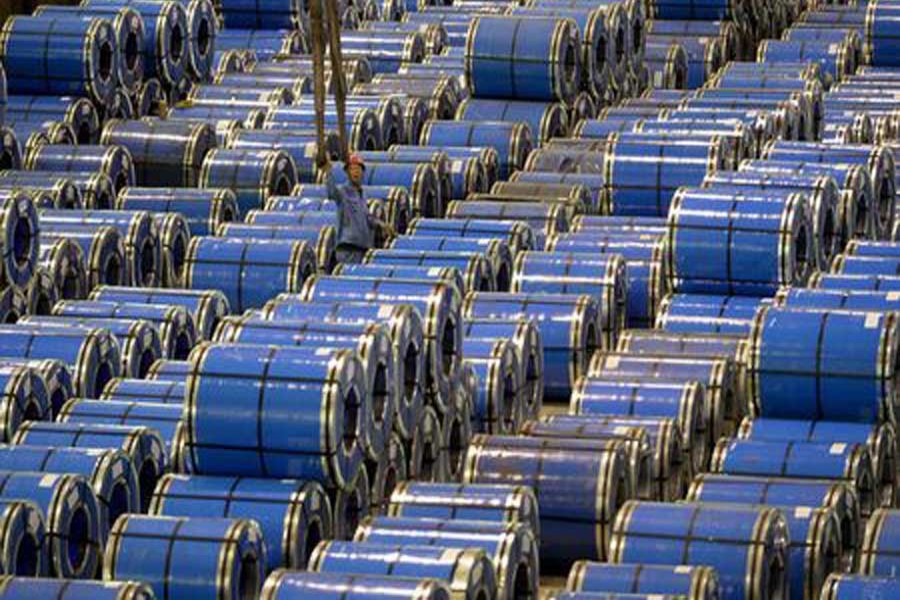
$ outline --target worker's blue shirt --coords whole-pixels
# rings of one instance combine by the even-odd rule
[[[351,184],[336,185],[332,177],[328,177],[327,184],[329,198],[337,204],[338,208],[337,243],[367,249],[373,247],[374,239],[372,228],[372,220],[368,211],[367,203],[360,190]]]

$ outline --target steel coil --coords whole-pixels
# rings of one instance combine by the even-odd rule
[[[439,407],[443,407],[449,398],[450,382],[459,369],[462,340],[459,296],[446,284],[415,281],[345,278],[317,276],[306,283],[300,295],[303,300],[318,302],[325,301],[374,301],[382,305],[411,304],[427,316],[423,326],[427,363],[426,382],[431,398]]]
[[[871,423],[889,420],[894,411],[893,372],[898,342],[897,327],[892,313],[852,312],[843,310],[766,307],[758,311],[753,322],[748,350],[750,379],[749,396],[762,417],[781,418],[828,419]],[[777,353],[777,369],[771,362]],[[851,403],[846,402],[848,397],[856,399]]]
[[[219,226],[217,235],[228,238],[290,241],[297,240],[308,243],[314,248],[317,270],[322,273],[329,273],[333,271],[338,262],[337,251],[337,238],[336,227],[332,225],[317,226],[313,225],[295,226],[288,224],[279,225],[275,224],[256,224],[224,223]],[[260,213],[269,217],[277,213]],[[252,217],[255,210],[251,210],[247,217]]]
[[[454,185],[451,177],[449,156],[440,150],[434,151],[427,148],[423,149],[416,146],[401,146],[397,144],[391,144],[386,151],[369,151],[357,153],[367,164],[388,163],[427,163],[434,167],[438,178],[440,195],[444,202],[457,197],[454,193]]]
[[[395,517],[370,517],[361,522],[353,541],[371,544],[432,546],[436,547],[465,549],[475,547],[483,550],[492,563],[495,576],[497,597],[509,599],[533,596],[537,594],[538,563],[537,558],[537,542],[533,533],[522,523],[499,523],[449,519],[445,520]]]
[[[214,516],[226,518],[251,518],[258,521],[265,541],[269,570],[280,566],[288,568],[304,568],[311,553],[321,539],[331,538],[331,505],[322,487],[318,483],[293,480],[276,481],[227,477],[214,477],[166,475],[157,483],[149,513],[159,516]],[[209,512],[215,506],[215,513]]]
[[[20,318],[19,323],[38,327],[49,326],[68,327],[74,329],[83,329],[101,328],[106,330],[119,342],[120,372],[128,377],[143,377],[152,363],[162,355],[159,333],[154,325],[147,321],[135,319],[108,319],[80,316],[40,316],[31,315]]]
[[[510,341],[502,339],[484,339],[468,338],[463,341],[464,360],[474,371],[478,379],[478,386],[474,406],[474,431],[484,433],[511,433],[517,431],[522,419],[523,409],[523,371],[514,347]]]
[[[77,301],[61,301],[54,307],[53,314],[62,317],[108,320],[122,319],[131,321],[140,320],[150,322],[158,329],[162,354],[167,358],[182,360],[186,358],[196,342],[197,336],[196,326],[192,314],[181,305],[144,304],[138,302],[102,300],[79,300]],[[141,373],[145,373],[153,361],[142,360]]]
[[[839,482],[779,477],[728,475],[706,473],[697,475],[687,494],[688,501],[747,504],[763,504],[779,506],[786,510],[795,508],[824,507],[837,516],[842,548],[840,554],[842,569],[850,569],[854,566],[861,536],[862,520],[858,497],[850,484]]]
[[[583,211],[592,214],[599,214],[607,212],[607,208],[603,204],[603,179],[601,175],[586,173],[567,173],[540,171],[518,171],[511,176],[509,184],[494,184],[500,189],[512,190],[523,189],[523,184],[530,184],[532,188],[530,195],[544,196],[550,198],[552,193],[565,191],[565,185],[574,193],[582,196]],[[588,196],[584,196],[584,189],[588,192]]]
[[[137,185],[153,187],[197,187],[201,179],[200,175],[205,155],[216,146],[214,129],[211,125],[146,118],[132,121],[111,120],[106,123],[101,138],[102,145],[117,144],[130,151],[134,162]]]
[[[27,195],[31,197],[37,208],[55,208],[78,209],[83,208],[83,201],[80,188],[72,180],[65,178],[50,178],[44,177],[44,183],[30,182],[31,177],[26,176],[21,184],[17,182],[19,171],[1,171],[0,176],[0,189],[5,193],[17,188]]]
[[[443,237],[448,239],[459,238],[489,239],[496,238],[507,242],[511,254],[515,255],[522,250],[531,250],[534,246],[534,238],[533,231],[526,225],[518,221],[512,220],[505,222],[489,220],[469,219],[430,219],[418,218],[410,223],[407,235],[411,237]]]
[[[219,288],[225,295],[234,312],[241,312],[249,308],[260,307],[280,291],[298,292],[303,283],[315,271],[315,255],[310,245],[302,241],[252,240],[233,238],[196,237],[191,240],[185,259],[185,286],[191,289]]]
[[[240,212],[245,213],[253,208],[262,208],[271,195],[288,195],[297,183],[296,167],[290,155],[282,151],[227,150],[217,149],[211,151],[204,160],[200,175],[200,186],[206,188],[226,187],[234,191]]]
[[[431,406],[426,406],[419,414],[413,426],[410,440],[406,443],[407,475],[409,479],[434,482],[442,482],[447,481],[450,467],[448,449],[445,444],[445,439],[442,429],[441,419],[437,411]],[[447,401],[453,401],[451,396]]]
[[[131,157],[127,149],[119,146],[96,146],[83,144],[78,146],[68,145],[44,145],[30,149],[24,160],[24,168],[28,170],[41,171],[99,173],[107,176],[113,181],[116,192],[134,184],[135,175]]]
[[[192,361],[179,361],[168,359],[160,359],[153,364],[147,376],[147,380],[158,381],[164,381],[181,383],[186,386],[187,380],[194,370]]]
[[[450,284],[460,295],[466,287],[462,274],[454,267],[434,267],[367,263],[369,264],[343,264],[337,265],[333,272],[334,275],[369,279],[373,278],[384,279],[407,279],[430,280]]]
[[[810,287],[827,290],[870,291],[881,291],[886,292],[900,290],[900,278],[888,275],[851,275],[824,273],[813,274],[809,283]]]
[[[130,459],[137,477],[138,506],[141,511],[146,511],[155,483],[167,468],[167,455],[160,435],[153,429],[145,427],[74,423],[41,423],[32,421],[22,425],[12,442],[16,445],[90,449],[98,450],[115,449],[123,451]],[[126,512],[123,506],[124,500],[118,496],[116,504],[107,506],[109,512]]]
[[[864,575],[874,575],[896,577],[897,567],[897,511],[879,507],[871,516],[867,523],[860,550],[858,572]]]
[[[736,196],[713,198],[696,197],[689,189],[682,188],[675,193],[668,223],[668,261],[672,267],[669,286],[677,292],[764,295],[775,292],[781,285],[804,284],[813,263],[813,248],[822,248],[823,243],[815,244],[806,199],[799,194],[789,195],[783,203],[773,199],[756,201]],[[720,254],[719,260],[711,262],[711,252]],[[702,247],[702,260],[696,260]]]
[[[381,125],[375,110],[364,106],[359,106],[349,110],[347,115],[348,141],[351,149],[359,151],[366,151],[377,150],[384,147]],[[312,105],[296,106],[274,107],[269,109],[263,128],[267,130],[280,131],[284,130],[289,131],[311,129],[315,123],[315,112]],[[326,128],[333,129],[337,127],[337,113],[334,104],[328,104],[324,115]]]
[[[889,597],[900,593],[900,586],[895,577],[876,577],[857,575],[832,573],[825,581],[821,596],[822,600],[848,600],[854,598],[883,595]]]
[[[486,259],[484,255],[471,252],[456,252],[390,249],[386,250],[369,250],[364,257],[365,264],[380,265],[407,265],[424,266],[441,269],[448,268],[457,269],[461,277],[462,287],[458,287],[458,293],[463,294],[471,290],[492,291],[497,288],[496,278],[490,262]],[[459,283],[454,281],[455,286]]]
[[[22,600],[36,596],[43,598],[58,600],[76,600],[82,597],[88,597],[97,600],[151,600],[155,598],[151,587],[143,583],[135,581],[106,582],[26,577],[21,577],[10,575],[0,576],[0,589],[3,593],[3,597],[9,600]]]
[[[80,206],[63,206],[55,207],[41,206],[41,208],[106,209],[112,209],[115,196],[115,192],[112,180],[105,175],[98,173],[91,174],[43,171],[4,171],[0,180],[8,182],[12,186],[28,189],[37,186],[43,186],[51,182],[63,180],[70,182],[76,189],[81,199]]]
[[[669,566],[649,564],[614,564],[579,561],[573,565],[567,580],[567,589],[578,592],[598,592],[622,594],[665,594],[682,595],[693,600],[711,600],[719,597],[721,592],[717,573],[713,568],[705,566]]]
[[[51,418],[54,418],[63,403],[74,395],[71,370],[62,361],[54,359],[38,359],[34,360],[10,358],[3,357],[0,361],[0,366],[7,367],[25,366],[35,370],[42,380],[46,388]]]
[[[488,260],[487,266],[481,269],[493,280],[490,284],[496,292],[509,290],[513,266],[513,251],[504,240],[489,236],[479,237],[472,235],[467,239],[461,239],[456,236],[439,236],[434,231],[435,235],[416,235],[395,237],[390,244],[391,252],[405,251],[412,252],[423,252],[427,256],[433,254],[453,254],[483,256]],[[472,290],[489,291],[479,286],[470,286]],[[381,256],[383,252],[376,250],[375,255]],[[463,269],[463,275],[469,275]],[[460,267],[466,266],[460,263]]]
[[[191,328],[189,321],[193,320],[193,327],[196,337],[202,340],[209,339],[221,319],[231,312],[227,299],[223,293],[215,289],[203,290],[182,290],[135,288],[108,286],[95,287],[89,298],[94,301],[133,304],[158,304],[183,307],[193,319],[173,318],[174,323],[184,322],[184,325],[172,326],[173,336],[177,339],[182,328]],[[190,349],[193,345],[185,340],[176,343],[175,347]],[[162,326],[167,327],[163,321]]]
[[[527,122],[536,138],[536,142],[541,143],[556,137],[565,137],[569,131],[569,121],[564,105],[558,102],[544,103],[538,102],[484,99],[482,98],[468,98],[461,102],[456,113],[456,120],[464,121]]]
[[[497,197],[487,194],[475,194],[470,201],[452,201],[447,208],[447,216],[456,219],[494,220],[507,222],[514,220],[522,221],[531,228],[534,234],[534,245],[536,249],[544,249],[547,238],[554,234],[568,230],[571,211],[562,205],[537,201],[518,201],[510,197]]]
[[[354,542],[331,541],[321,543],[312,554],[309,567],[311,571],[325,573],[353,573],[360,569],[367,573],[419,578],[432,577],[446,582],[455,599],[473,600],[482,597],[496,597],[497,587],[489,559],[484,550],[473,548],[455,549]]]
[[[841,422],[795,420],[758,418],[744,418],[738,431],[739,439],[818,442],[850,442],[867,444],[872,458],[873,470],[881,492],[880,505],[887,507],[893,506],[896,483],[897,448],[896,433],[892,423],[886,423],[879,426]]]
[[[184,78],[186,69],[190,61],[192,39],[188,21],[185,3],[173,1],[158,2],[153,0],[82,0],[80,6],[85,9],[108,8],[112,5],[120,8],[126,6],[137,10],[143,18],[145,31],[143,49],[144,71],[145,77],[156,78],[168,85],[175,85]]]
[[[24,290],[12,287],[7,287],[0,292],[0,320],[5,323],[15,323],[23,316],[29,313],[28,300],[25,293],[30,289],[35,279],[34,276]]]
[[[521,169],[534,144],[531,128],[523,122],[461,121],[442,121],[430,120],[424,125],[419,142],[424,145],[435,146],[491,147],[496,151],[498,158],[497,178],[505,179],[515,170]]]
[[[314,181],[316,170],[313,160],[317,150],[317,144],[314,136],[309,135],[302,129],[295,130],[287,129],[263,130],[237,129],[228,138],[226,142],[228,148],[238,150],[279,150],[288,153],[292,158],[297,169],[298,179],[302,181]],[[339,160],[339,153],[334,147],[333,140],[329,138],[325,143],[329,158],[333,160]]]
[[[746,335],[750,333],[754,317],[759,307],[768,301],[757,297],[727,296],[692,294],[670,294],[663,298],[660,304],[655,326],[666,331],[678,333]]]
[[[805,479],[824,479],[847,483],[857,494],[862,517],[868,517],[877,506],[880,490],[874,476],[871,454],[865,444],[839,442],[835,443],[813,442],[738,440],[722,439],[716,446],[711,462],[711,472],[732,475],[742,475],[774,477],[778,476]]]
[[[554,572],[567,569],[572,561],[588,556],[594,559],[605,559],[610,525],[618,508],[633,495],[621,446],[618,442],[595,443],[521,437],[475,435],[469,447],[464,482],[483,484],[527,484],[533,488],[539,505],[541,558],[545,567]],[[588,495],[580,492],[588,489],[592,490]]]
[[[266,549],[259,526],[255,521],[243,519],[198,518],[128,515],[118,519],[111,532],[103,564],[104,579],[135,579],[149,582],[158,598],[169,599],[186,594],[217,594],[223,597],[254,597],[258,595],[268,563]],[[147,560],[151,554],[156,560]]]
[[[315,349],[326,348],[356,350],[363,365],[363,372],[366,379],[367,401],[368,406],[361,424],[360,440],[369,458],[375,460],[384,452],[390,436],[397,408],[399,385],[396,368],[394,350],[387,328],[377,324],[360,325],[343,323],[322,323],[312,319],[280,320],[269,320],[247,315],[240,317],[225,317],[220,323],[214,336],[215,341],[225,343],[267,344],[287,347],[296,346]]]
[[[269,346],[209,344],[199,346],[191,356],[196,366],[188,381],[186,408],[188,412],[186,446],[188,464],[195,473],[309,478],[346,489],[363,461],[359,441],[368,410],[364,371],[354,351],[340,350],[316,351],[312,349]],[[295,401],[283,409],[265,402],[257,408],[254,420],[259,424],[260,434],[249,439],[245,436],[234,437],[233,432],[247,426],[238,409],[252,397],[242,393],[242,387],[261,388],[275,403],[280,395],[306,393],[314,400],[308,407],[310,414],[302,418],[318,423],[313,430],[300,436],[290,427],[281,432],[278,424],[293,423],[300,416]],[[233,368],[238,363],[245,364],[247,359],[258,365],[256,372]],[[219,407],[228,402],[237,410],[225,413]],[[289,370],[274,379],[282,367]],[[223,388],[233,391],[230,398]]]
[[[86,96],[98,104],[103,104],[109,101],[118,81],[120,57],[116,34],[111,21],[100,17],[85,19],[62,16],[32,17],[19,16],[7,21],[0,33],[0,56],[3,60],[7,76],[7,85],[10,93],[19,95]]]
[[[831,267],[832,273],[843,275],[879,275],[894,276],[900,273],[900,257],[886,256],[861,256],[842,254],[838,254],[833,261]]]
[[[30,578],[48,575],[49,563],[47,529],[42,509],[33,502],[26,500],[0,500],[0,528],[6,540],[0,555],[4,573]]]
[[[343,540],[350,539],[360,520],[368,513],[371,504],[370,499],[371,487],[366,469],[360,467],[345,488],[329,485],[324,486],[333,506],[332,512],[333,516],[332,529],[333,538]]]
[[[364,172],[363,186],[373,185],[378,186],[398,186],[406,188],[409,194],[410,207],[415,216],[428,217],[441,217],[444,213],[446,199],[442,197],[440,180],[437,172],[432,165],[424,163],[392,163],[371,163]],[[330,173],[337,184],[349,182],[342,168],[334,165]],[[320,179],[325,175],[320,174]]]
[[[361,600],[373,600],[387,595],[398,600],[451,600],[451,591],[444,580],[432,578],[405,577],[370,575],[361,575],[284,570],[278,569],[268,576],[260,596],[266,600],[295,600],[313,595],[322,600],[338,600],[350,595]]]
[[[65,239],[57,239],[52,241],[44,240],[39,248],[38,261],[38,268],[47,272],[51,278],[58,297],[64,299],[76,299],[84,297],[87,291],[87,275],[84,255],[81,248],[76,242]]]
[[[366,459],[365,466],[371,487],[369,497],[369,514],[385,514],[392,493],[397,486],[408,479],[406,450],[402,437],[394,430],[387,443],[385,451],[376,461]]]
[[[101,400],[133,401],[154,404],[176,404],[180,405],[184,403],[186,385],[182,382],[162,381],[119,377],[111,380],[104,389],[101,395]]]
[[[141,85],[139,90],[135,95],[133,99],[134,107],[134,114],[136,118],[153,117],[164,117],[167,110],[167,104],[162,86],[157,78],[146,78]]]

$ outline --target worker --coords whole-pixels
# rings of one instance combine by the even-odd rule
[[[344,167],[349,183],[337,186],[332,175],[327,178],[328,197],[338,205],[337,247],[337,258],[340,263],[360,263],[368,249],[373,247],[376,233],[380,234],[383,240],[393,236],[393,228],[388,224],[378,219],[369,213],[367,203],[362,190],[362,183],[365,165],[361,157],[355,154],[350,156]]]

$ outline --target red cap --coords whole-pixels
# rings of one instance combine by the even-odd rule
[[[363,159],[357,154],[351,154],[348,159],[346,166],[349,167],[353,165],[357,165],[364,169],[365,169],[365,163]]]

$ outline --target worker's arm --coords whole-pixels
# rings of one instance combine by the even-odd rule
[[[328,169],[326,176],[326,186],[328,198],[333,201],[339,206],[343,204],[345,197],[343,190],[338,187],[335,182],[330,167]]]

